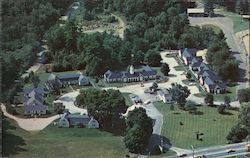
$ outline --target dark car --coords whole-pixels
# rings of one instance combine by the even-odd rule
[[[183,155],[179,155],[179,157],[186,157],[188,155],[186,154],[181,154]]]

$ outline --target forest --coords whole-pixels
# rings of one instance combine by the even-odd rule
[[[72,0],[43,0],[39,1],[33,0],[19,0],[18,2],[13,0],[3,0],[2,5],[3,10],[2,15],[3,21],[2,25],[1,60],[2,86],[2,90],[11,89],[15,80],[19,79],[21,74],[34,62],[42,39],[46,39],[50,51],[46,54],[47,63],[53,63],[52,71],[81,70],[85,70],[87,75],[100,77],[107,69],[118,70],[124,69],[130,64],[139,65],[144,64],[148,64],[152,66],[159,66],[161,58],[158,52],[165,49],[195,48],[200,49],[208,48],[208,53],[207,58],[212,68],[221,75],[224,80],[234,80],[235,78],[231,75],[230,68],[237,72],[238,70],[238,65],[231,56],[223,34],[219,35],[215,34],[211,29],[189,26],[189,20],[183,10],[186,6],[173,0],[136,0],[80,0],[80,14],[86,20],[94,18],[96,14],[109,14],[115,12],[124,16],[131,25],[127,27],[124,33],[124,39],[122,39],[112,33],[98,33],[86,34],[78,22],[77,16],[71,16],[63,26],[59,24],[58,19],[72,2]],[[227,62],[223,67],[219,66],[221,62]]]
[[[85,69],[87,75],[92,76],[100,76],[109,69],[116,70],[124,69],[130,64],[136,65],[145,64],[152,66],[159,66],[161,58],[158,52],[165,49],[195,48],[200,49],[209,48],[207,58],[211,67],[215,69],[224,80],[228,79],[235,80],[235,76],[230,75],[230,70],[232,70],[237,74],[238,68],[238,64],[232,59],[223,33],[215,34],[211,29],[189,26],[189,21],[186,14],[181,13],[180,8],[184,7],[172,0],[168,1],[160,0],[144,0],[136,1],[128,0],[124,1],[118,0],[86,0],[81,5],[81,11],[84,18],[89,19],[95,18],[95,15],[101,13],[106,14],[114,12],[121,13],[133,24],[125,30],[124,39],[121,39],[113,34],[108,32],[88,34],[84,33],[74,16],[69,19],[63,27],[56,25],[51,28],[48,32],[46,38],[48,42],[50,50],[48,54],[48,61],[53,61],[53,71],[61,71],[78,69],[82,70]],[[219,66],[221,62],[226,62],[225,66],[221,67]],[[216,53],[216,57],[212,56]]]
[[[1,15],[2,19],[1,26],[1,48],[0,52],[1,78],[1,88],[2,92],[8,89],[12,89],[13,84],[14,80],[19,79],[22,73],[34,62],[42,39],[45,31],[49,29],[57,20],[67,7],[71,4],[73,0],[38,0],[2,0],[1,3]]]

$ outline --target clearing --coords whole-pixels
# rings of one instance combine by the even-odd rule
[[[237,122],[239,112],[230,110],[228,110],[228,114],[222,115],[217,113],[217,108],[202,106],[198,107],[198,111],[200,111],[200,115],[194,115],[190,114],[186,111],[181,110],[175,106],[175,110],[173,111],[170,110],[170,104],[165,104],[161,102],[155,102],[156,108],[163,113],[163,124],[161,134],[170,140],[170,143],[177,147],[184,148],[190,148],[190,145],[193,145],[197,147],[205,147],[215,145],[227,144],[226,136],[230,130]],[[201,140],[196,140],[196,134],[199,130]]]

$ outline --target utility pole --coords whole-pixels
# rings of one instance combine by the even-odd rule
[[[192,144],[191,146],[193,153],[193,158],[194,158],[194,154],[195,148]]]

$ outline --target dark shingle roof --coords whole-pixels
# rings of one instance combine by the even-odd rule
[[[85,125],[87,125],[91,119],[89,116],[85,115],[74,115],[70,114],[65,117],[68,119],[68,120],[70,124],[77,124],[81,123]]]
[[[68,74],[64,75],[58,76],[60,80],[64,80],[77,79],[80,77],[80,74]]]
[[[131,78],[138,77],[142,75],[143,76],[149,76],[156,75],[157,73],[157,71],[152,69],[151,67],[147,66],[145,66],[142,71],[138,71],[133,73],[135,74],[130,74],[130,73],[126,71],[118,72],[113,72],[109,70],[103,75],[107,76],[105,77],[109,79],[126,78]]]

